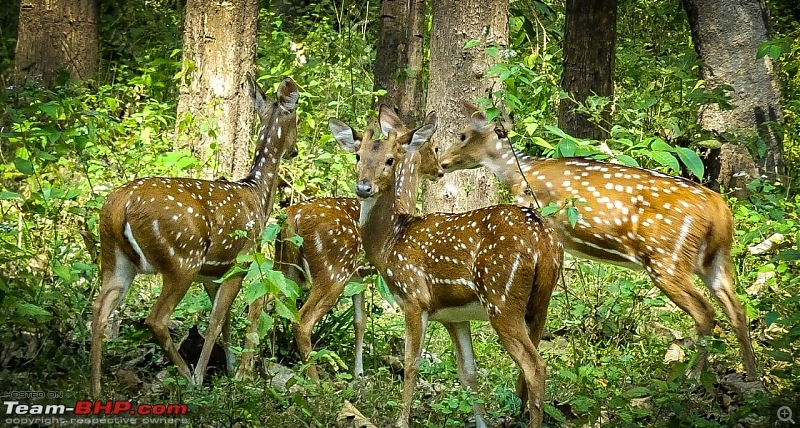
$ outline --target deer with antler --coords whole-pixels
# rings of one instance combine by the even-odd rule
[[[132,181],[110,193],[101,210],[99,227],[102,261],[101,269],[102,285],[93,305],[91,360],[91,395],[97,397],[100,393],[103,333],[109,317],[123,299],[137,274],[161,274],[163,281],[162,289],[145,323],[169,359],[190,382],[201,384],[215,342],[221,331],[226,345],[229,339],[229,313],[231,305],[241,287],[242,276],[227,278],[221,285],[214,282],[234,265],[238,254],[249,249],[260,235],[271,213],[280,159],[296,154],[298,88],[292,79],[286,77],[277,88],[277,102],[270,102],[249,72],[247,78],[249,90],[261,121],[253,165],[247,177],[238,181],[213,181],[185,178],[145,178]],[[202,282],[213,303],[205,343],[193,375],[176,348],[168,329],[168,322],[176,307],[194,281]],[[227,347],[229,373],[233,364],[232,355]],[[247,231],[246,236],[235,234],[236,231]]]
[[[517,203],[523,206],[543,207],[553,202],[562,207],[568,199],[576,200],[581,215],[574,227],[563,214],[552,221],[568,252],[575,255],[631,268],[644,269],[654,283],[673,302],[692,317],[700,338],[711,335],[715,322],[715,309],[693,283],[692,278],[696,273],[704,281],[730,321],[741,348],[745,372],[752,377],[758,377],[745,311],[734,293],[734,279],[730,256],[733,237],[733,220],[730,210],[720,195],[687,179],[670,176],[651,170],[608,163],[586,158],[536,158],[515,153],[505,137],[498,136],[494,125],[487,123],[486,116],[471,104],[467,104],[468,123],[453,142],[439,157],[445,172],[485,166],[516,196]],[[698,363],[691,374],[698,376],[707,361],[707,352],[701,344],[698,351]]]
[[[358,224],[360,213],[360,201],[355,198],[337,198],[327,197],[307,200],[290,206],[285,210],[286,220],[275,249],[275,265],[288,277],[300,284],[307,284],[310,288],[307,298],[299,312],[298,321],[292,325],[296,344],[302,357],[306,362],[313,348],[311,338],[314,326],[336,303],[351,278],[359,279],[357,272],[361,266],[360,257],[362,246],[362,238]],[[417,170],[425,177],[441,177],[443,173],[431,144],[427,144],[419,150],[421,155],[399,159],[399,171]],[[364,312],[364,293],[353,294],[355,342],[354,359],[354,376],[360,376],[364,374],[363,357],[363,340],[366,323]],[[397,195],[404,195],[409,204],[399,210],[406,214],[414,214],[417,188],[416,182],[408,183],[411,173],[402,175],[407,179],[399,181],[396,189]],[[249,333],[255,333],[260,308],[264,305],[263,298],[251,307]],[[356,133],[355,138],[360,141],[370,140],[373,131],[369,129],[362,135]],[[307,370],[311,379],[319,379],[315,365],[310,365]],[[294,234],[302,238],[302,245],[298,247],[290,239]],[[425,118],[425,123],[436,123],[437,117],[432,113]],[[253,366],[243,356],[242,366]],[[252,341],[246,341],[245,348],[252,348]],[[410,130],[404,125],[399,125],[404,133]]]
[[[395,191],[400,175],[410,174],[410,180],[419,180],[419,171],[398,171],[399,159],[414,155],[431,137],[436,128],[432,123],[412,131],[400,133],[399,120],[388,108],[382,107],[378,118],[387,140],[358,140],[350,126],[336,119],[329,119],[329,128],[343,149],[356,153],[356,193],[362,200],[360,225],[362,235],[371,237],[363,243],[366,256],[386,280],[392,294],[403,310],[406,330],[405,345],[403,407],[396,425],[408,427],[422,344],[428,321],[434,320],[444,324],[453,341],[461,380],[469,388],[476,389],[476,372],[469,324],[469,320],[489,320],[503,346],[520,368],[528,391],[527,395],[531,426],[540,426],[543,419],[545,364],[536,347],[543,330],[551,294],[560,273],[563,249],[555,232],[534,209],[510,205],[490,207],[459,214],[434,213],[419,217],[401,213],[397,208],[408,204],[407,196],[398,198]],[[485,427],[482,405],[475,403],[474,408],[477,427]]]

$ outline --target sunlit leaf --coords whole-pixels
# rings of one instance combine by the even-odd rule
[[[704,165],[702,161],[694,150],[684,147],[682,147],[677,150],[677,153],[680,159],[690,172],[698,178],[702,179],[704,175]]]

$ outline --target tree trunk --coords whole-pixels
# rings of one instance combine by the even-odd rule
[[[382,0],[380,14],[381,25],[376,50],[375,69],[374,67],[375,90],[384,89],[388,92],[378,99],[373,108],[377,109],[378,104],[386,104],[395,110],[404,123],[418,125],[425,116],[425,102],[422,78],[422,70],[424,41],[423,28],[425,20],[425,0]]]
[[[758,60],[757,52],[760,45],[768,39],[767,11],[763,0],[684,0],[684,6],[688,16],[695,48],[703,62],[702,75],[710,88],[728,85],[733,89],[726,91],[734,108],[730,110],[722,110],[716,105],[707,106],[700,114],[702,127],[711,132],[729,132],[742,138],[757,136],[766,144],[766,152],[764,156],[753,160],[740,156],[742,149],[722,150],[720,155],[710,160],[709,171],[719,175],[710,177],[712,185],[730,188],[735,184],[729,174],[749,173],[757,166],[759,173],[781,177],[785,172],[782,137],[768,122],[783,123],[783,115],[780,103],[779,83],[773,60],[768,55]],[[735,154],[728,157],[725,153]]]
[[[183,44],[183,73],[177,112],[177,149],[190,148],[194,156],[202,162],[211,156],[211,164],[207,176],[225,175],[237,178],[246,175],[251,162],[249,151],[254,113],[253,101],[248,94],[244,73],[253,70],[256,52],[259,0],[245,0],[233,2],[218,0],[187,0]],[[209,153],[208,149],[214,145],[219,149],[215,152]]]
[[[484,53],[484,49],[490,42],[505,46],[508,42],[508,0],[487,1],[473,0],[434,0],[430,50],[429,85],[426,111],[437,111],[439,125],[433,139],[442,150],[449,146],[467,122],[462,102],[488,96],[494,83],[487,75],[488,69],[499,60]],[[438,181],[427,186],[423,207],[425,212],[460,212],[475,209],[498,202],[498,186],[492,174],[482,168],[476,170],[452,172]],[[478,40],[482,43],[465,50],[464,45],[471,40]]]
[[[20,6],[18,38],[15,56],[15,70],[26,77],[40,81],[43,86],[51,86],[60,71],[65,70],[72,78],[83,80],[95,73],[98,67],[98,32],[99,6],[97,0],[22,0]]]
[[[577,102],[584,103],[589,96],[595,95],[613,98],[613,76],[616,40],[617,0],[566,0],[565,32],[563,45],[564,55],[564,69],[560,86]],[[558,119],[559,127],[569,134],[579,138],[602,140],[609,137],[611,108],[610,104],[602,111],[600,125],[590,122],[587,115],[575,112],[576,103],[569,99],[562,99],[559,106]]]

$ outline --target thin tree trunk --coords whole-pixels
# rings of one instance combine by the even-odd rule
[[[73,78],[81,80],[87,79],[98,70],[98,34],[99,6],[97,0],[23,0],[20,6],[18,39],[15,55],[15,70],[22,75],[39,81],[43,86],[51,86],[60,71],[64,70]]]
[[[424,38],[425,0],[383,0],[381,4],[380,17],[381,22],[379,36],[377,44],[374,74],[375,80],[375,90],[384,89],[388,92],[378,99],[373,108],[376,109],[379,104],[386,104],[395,110],[404,123],[411,125],[419,124],[426,114],[422,77]]]
[[[564,90],[576,101],[584,103],[589,96],[595,95],[613,98],[614,89],[613,78],[616,38],[617,0],[567,0],[565,30],[563,46],[564,52],[564,68],[561,85]],[[588,116],[578,113],[574,110],[577,104],[569,99],[562,99],[559,106],[558,119],[559,127],[569,134],[581,138],[601,140],[609,137],[611,110],[609,105],[602,113],[602,123],[598,125],[588,120]]]
[[[183,68],[185,76],[181,83],[177,118],[178,138],[176,149],[189,148],[197,159],[204,161],[213,154],[209,176],[226,175],[237,178],[246,175],[252,160],[249,151],[254,113],[252,101],[246,88],[245,73],[253,70],[256,52],[259,0],[245,0],[233,2],[218,0],[187,0],[183,45]],[[215,144],[218,150],[214,153],[208,152]]]
[[[785,172],[782,137],[769,123],[783,124],[783,115],[780,103],[780,90],[775,64],[769,56],[757,58],[759,45],[768,40],[768,19],[764,0],[683,0],[690,23],[694,45],[705,66],[701,69],[703,77],[710,88],[728,85],[733,89],[726,91],[734,108],[730,110],[724,110],[715,105],[708,106],[700,113],[703,129],[719,133],[728,132],[745,139],[756,136],[766,144],[764,156],[749,160],[744,147],[728,147],[710,161],[709,169],[712,185],[728,188],[737,186],[733,176],[743,172],[753,175],[754,166],[758,168],[757,174],[767,174],[781,177]]]
[[[426,111],[436,111],[439,118],[439,125],[433,139],[442,149],[448,147],[468,121],[463,108],[463,101],[473,102],[477,97],[487,97],[494,83],[487,75],[488,69],[498,60],[483,52],[488,43],[495,43],[505,46],[508,40],[508,0],[489,1],[471,0],[434,0],[430,50],[429,85]],[[492,174],[482,168],[475,170],[454,172],[427,186],[423,208],[425,212],[461,212],[493,204],[498,201],[498,186]],[[470,40],[481,41],[475,48],[463,49]]]

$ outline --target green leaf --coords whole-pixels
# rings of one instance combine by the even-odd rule
[[[281,229],[280,225],[272,223],[268,225],[264,230],[262,234],[261,241],[262,245],[267,244],[265,243],[273,242],[276,238]]]
[[[680,171],[680,167],[677,159],[671,153],[660,151],[651,151],[646,153],[650,158],[658,163],[663,166],[666,166],[670,168],[674,171]]]
[[[299,235],[293,235],[293,236],[286,238],[285,241],[289,242],[298,247],[302,246],[303,240],[303,238]]]
[[[776,360],[791,363],[795,363],[794,357],[791,353],[780,350],[776,350],[766,349],[763,351],[772,357]]]
[[[388,302],[393,305],[395,302],[392,294],[389,289],[387,284],[381,275],[377,275],[376,287],[380,295]]]
[[[259,338],[265,337],[268,332],[271,331],[274,325],[274,319],[268,314],[262,311],[259,317],[258,324],[258,330]]]
[[[547,206],[541,208],[540,213],[543,216],[548,216],[556,213],[560,210],[559,209],[558,205],[554,202],[550,202]]]
[[[577,148],[577,146],[574,140],[570,138],[564,138],[558,143],[556,147],[561,157],[569,157],[574,156]]]
[[[574,228],[577,222],[580,218],[580,215],[577,208],[573,206],[570,206],[566,208],[566,215],[567,219],[572,227]]]
[[[718,149],[721,147],[721,143],[719,140],[713,139],[707,139],[709,140],[704,140],[697,142],[694,143],[696,146],[705,148],[714,149]]]
[[[55,101],[52,101],[45,104],[40,105],[40,110],[42,111],[48,116],[52,119],[57,119],[58,115],[58,107]]]
[[[0,193],[0,200],[23,200],[23,198],[19,193],[7,191],[3,191],[1,192]]]
[[[764,320],[767,327],[774,323],[779,319],[780,315],[779,313],[772,311],[764,315]]]
[[[683,164],[688,168],[690,172],[698,178],[702,179],[704,175],[704,165],[702,161],[694,150],[684,147],[680,147],[677,151],[678,156]]]
[[[46,310],[36,305],[29,303],[19,303],[16,309],[18,314],[22,316],[45,317],[50,317],[53,315]]]
[[[650,145],[651,149],[657,151],[661,151],[674,152],[675,148],[659,138],[656,138]]]
[[[246,302],[249,305],[259,298],[267,294],[267,288],[265,283],[261,281],[255,281],[248,287],[245,293]]]
[[[276,312],[279,316],[292,322],[297,322],[299,319],[298,315],[298,311],[294,304],[293,300],[288,301],[279,299],[274,301],[275,305]]]
[[[64,264],[57,263],[52,269],[55,274],[59,277],[66,282],[70,283],[74,281],[74,278],[70,268],[67,266],[62,265]]]
[[[26,175],[30,175],[34,174],[34,165],[30,160],[24,159],[17,157],[14,161],[15,166],[18,171]]]
[[[472,39],[474,40],[470,40],[464,45],[463,49],[469,49],[473,48],[479,44],[481,42],[478,40]]]
[[[636,386],[624,391],[623,395],[627,398],[639,398],[647,396],[653,393],[646,387],[640,386]]]
[[[362,292],[366,289],[366,285],[362,283],[356,282],[349,282],[345,287],[343,294],[344,297],[351,297]]]
[[[564,132],[564,131],[557,127],[552,125],[544,125],[544,128],[549,131],[549,132],[558,136],[562,138],[572,138]]]
[[[711,392],[715,390],[714,385],[716,382],[716,377],[713,372],[707,371],[703,371],[700,376],[700,383],[704,386],[707,391]]]
[[[616,159],[622,164],[627,166],[638,167],[639,167],[639,165],[637,161],[632,157],[627,155],[621,154],[615,156]]]

